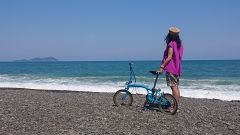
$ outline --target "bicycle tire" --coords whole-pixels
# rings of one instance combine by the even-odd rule
[[[124,89],[120,89],[122,90],[119,90],[114,94],[113,99],[115,105],[119,107],[121,106],[125,106],[127,107],[132,105],[133,99],[132,94],[128,91]],[[126,101],[128,102],[125,102]]]
[[[165,93],[163,98],[167,99],[171,104],[171,109],[170,111],[168,106],[168,108],[163,108],[161,104],[159,107],[159,110],[164,113],[169,115],[173,115],[176,114],[176,113],[178,109],[178,105],[176,100],[173,96],[173,95],[166,93]]]

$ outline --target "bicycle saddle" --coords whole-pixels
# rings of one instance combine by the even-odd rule
[[[158,71],[148,71],[154,75],[156,75],[159,74],[157,75],[161,74],[156,72]]]

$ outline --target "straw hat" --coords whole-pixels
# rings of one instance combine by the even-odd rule
[[[175,26],[174,27],[170,27],[169,29],[169,33],[174,34],[179,34],[180,33],[180,29]]]

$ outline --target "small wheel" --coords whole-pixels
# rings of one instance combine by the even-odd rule
[[[119,107],[120,106],[131,106],[133,101],[133,99],[132,94],[128,91],[124,89],[120,89],[122,90],[119,90],[114,94],[113,99],[115,105]]]
[[[166,114],[173,115],[177,112],[178,106],[176,99],[170,94],[167,93],[166,92],[162,98],[161,96],[162,100],[160,107],[159,106],[160,111]]]

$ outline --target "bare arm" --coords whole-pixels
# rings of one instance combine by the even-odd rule
[[[169,48],[168,51],[168,55],[166,59],[165,59],[160,67],[160,72],[162,72],[165,67],[169,62],[172,58],[173,54],[173,48]]]
[[[173,53],[173,49],[171,48],[169,48],[168,51],[168,56],[164,61],[161,66],[165,67],[169,62],[172,58]]]

